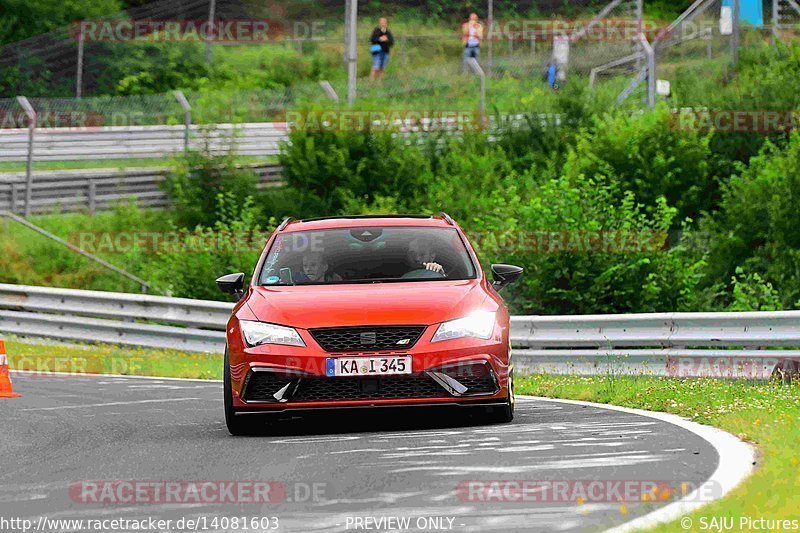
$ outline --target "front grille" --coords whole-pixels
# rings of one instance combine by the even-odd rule
[[[392,349],[405,350],[411,347],[417,342],[424,331],[425,326],[378,326],[374,327],[320,328],[309,330],[314,339],[327,352],[361,352]]]
[[[405,377],[377,378],[314,378],[301,380],[299,388],[291,401],[296,402],[367,400],[411,398],[438,398],[451,396],[441,386],[431,379],[423,375],[413,375]]]

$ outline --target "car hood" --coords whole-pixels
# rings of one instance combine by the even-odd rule
[[[460,317],[482,307],[487,296],[478,279],[457,281],[407,282],[363,284],[346,284],[305,286],[255,287],[247,303],[260,321],[282,324],[305,329],[309,328],[357,325],[428,325]]]

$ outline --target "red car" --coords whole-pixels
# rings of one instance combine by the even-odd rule
[[[253,420],[246,415],[320,408],[453,405],[479,407],[495,421],[511,422],[514,410],[513,375],[509,338],[509,314],[497,290],[520,277],[523,269],[509,265],[492,265],[493,282],[487,279],[465,234],[445,213],[438,216],[399,215],[335,217],[301,220],[285,219],[269,238],[248,287],[244,288],[244,273],[232,274],[217,279],[218,288],[240,299],[228,324],[224,371],[224,414],[229,431],[235,435],[250,432]]]

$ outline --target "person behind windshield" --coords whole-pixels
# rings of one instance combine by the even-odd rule
[[[303,255],[302,262],[302,270],[294,279],[295,282],[330,282],[341,281],[342,277],[333,272],[329,271],[329,266],[324,256],[321,252],[310,252]]]
[[[416,270],[427,270],[438,273],[445,277],[444,267],[436,261],[436,253],[429,243],[423,240],[417,238],[410,241],[408,247],[408,255],[409,265],[412,272]]]

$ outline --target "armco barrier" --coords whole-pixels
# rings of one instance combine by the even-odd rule
[[[768,377],[777,361],[787,358],[800,359],[800,311],[713,313],[678,313],[574,316],[512,316],[511,336],[514,363],[520,371],[592,374],[649,374],[683,376]],[[233,305],[229,303],[117,293],[0,284],[0,331],[17,335],[87,342],[105,342],[136,346],[222,353],[225,340],[225,326]]]
[[[111,208],[134,197],[139,207],[167,207],[169,198],[160,186],[168,174],[169,168],[151,168],[67,170],[34,173],[31,198],[31,213],[43,213],[55,211],[66,212],[85,210],[92,212]],[[0,211],[5,210],[19,214],[24,212],[26,177],[24,172],[0,174]],[[261,188],[281,184],[281,166],[274,164],[262,164],[249,167],[259,175]]]
[[[36,130],[33,147],[34,161],[101,159],[162,158],[178,154],[185,149],[185,125],[173,126],[159,125],[155,126],[114,126],[79,128],[41,128]],[[278,154],[280,142],[287,139],[286,123],[266,123],[217,124],[210,129],[204,126],[191,125],[189,147],[197,149],[208,147],[211,152],[220,153],[232,150],[240,155],[253,156],[273,156]],[[0,161],[25,161],[28,154],[28,129],[0,129]]]

